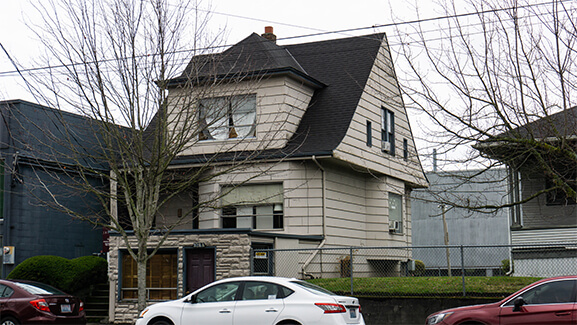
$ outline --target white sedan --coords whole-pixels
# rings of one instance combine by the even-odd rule
[[[135,325],[186,325],[190,324],[209,325],[263,325],[267,324],[274,325],[305,325],[344,324],[365,325],[357,298],[336,295],[331,292],[310,283],[297,279],[274,277],[240,277],[216,281],[180,299],[155,304],[142,311]]]

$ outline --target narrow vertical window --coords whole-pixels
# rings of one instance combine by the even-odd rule
[[[381,133],[382,151],[390,154],[395,156],[395,147],[394,124],[394,113],[386,108],[382,107],[381,110]]]
[[[366,125],[366,134],[367,140],[366,138],[366,143],[368,147],[372,147],[372,125],[371,121],[367,120]]]
[[[403,233],[403,222],[402,201],[402,196],[398,194],[394,193],[389,193],[389,231],[392,233]]]
[[[408,158],[408,154],[409,156],[408,149],[408,141],[407,139],[403,139],[403,157],[406,161]]]

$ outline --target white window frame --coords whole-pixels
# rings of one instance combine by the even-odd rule
[[[201,129],[200,140],[224,140],[238,138],[238,139],[254,137],[256,130],[256,94],[248,94],[246,95],[239,95],[219,97],[214,97],[201,99],[199,105],[199,117]]]

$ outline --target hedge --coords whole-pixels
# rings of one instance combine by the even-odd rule
[[[15,279],[35,281],[44,283],[55,287],[70,294],[81,295],[88,289],[95,284],[104,283],[107,281],[107,261],[101,257],[93,256],[88,256],[71,259],[72,260],[57,256],[43,255],[29,258],[18,265],[7,277],[7,279]]]

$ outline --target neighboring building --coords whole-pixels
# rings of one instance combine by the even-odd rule
[[[466,206],[484,206],[488,205],[501,206],[508,202],[507,171],[503,169],[440,172],[428,172],[429,188],[416,190],[412,194],[412,232],[413,258],[424,262],[427,274],[434,275],[447,275],[447,263],[445,247],[443,216],[444,212],[447,225],[450,246],[465,246],[462,260],[460,248],[450,248],[450,264],[453,272],[460,272],[462,261],[467,272],[479,275],[501,275],[501,262],[510,258],[509,249],[509,210],[505,208],[492,211],[488,209],[483,212],[462,208]],[[454,204],[461,207],[452,207],[450,203]]]
[[[197,64],[207,56],[193,58],[181,78],[171,80],[171,96],[201,89],[210,91],[199,103],[202,107],[196,118],[207,126],[198,143],[173,162],[174,167],[189,168],[229,146],[228,152],[239,150],[239,138],[243,140],[242,152],[263,150],[255,159],[260,163],[224,175],[207,183],[199,184],[198,188],[164,206],[162,214],[177,216],[179,209],[191,208],[192,202],[221,196],[219,207],[200,211],[197,218],[172,233],[160,252],[150,260],[149,293],[150,300],[163,300],[180,296],[216,279],[251,274],[251,264],[255,274],[302,277],[308,276],[339,277],[339,264],[325,266],[322,274],[315,265],[319,255],[305,251],[291,267],[278,268],[270,254],[251,256],[251,249],[369,246],[410,246],[412,233],[410,195],[412,189],[428,186],[418,158],[406,111],[402,101],[385,35],[381,34],[283,46],[254,33],[227,50],[211,57],[213,64]],[[112,236],[111,240],[110,265],[112,301],[110,319],[116,322],[130,321],[134,318],[136,273],[133,262],[120,238]],[[364,261],[367,266],[366,275],[398,275],[411,257],[404,253],[385,256],[356,256],[356,262]],[[216,126],[210,126],[211,106],[217,102],[242,107],[239,115],[232,114]],[[231,87],[203,88],[203,81],[210,82],[215,75],[219,81],[231,76],[248,76]],[[188,72],[199,68],[201,76],[191,91]],[[226,168],[226,156],[214,158],[214,173]],[[386,265],[387,269],[377,269],[374,265]]]
[[[1,186],[0,205],[0,232],[1,243],[4,248],[2,275],[4,277],[17,265],[29,257],[40,255],[55,255],[67,258],[72,258],[99,253],[103,250],[102,230],[91,225],[46,205],[56,197],[64,205],[76,211],[96,211],[99,207],[89,195],[80,194],[66,184],[74,172],[72,167],[64,171],[63,166],[71,167],[75,164],[67,148],[67,141],[72,135],[79,146],[94,138],[87,120],[79,116],[20,100],[0,101],[0,113],[2,117],[0,124],[0,182]]]
[[[573,274],[577,268],[577,205],[575,199],[568,197],[563,190],[557,189],[551,191],[555,184],[551,171],[562,176],[573,189],[577,190],[575,158],[575,139],[577,135],[577,108],[571,108],[527,124],[478,144],[476,148],[491,158],[500,160],[509,167],[509,190],[515,202],[527,201],[511,210],[511,242],[514,247],[512,253],[514,264],[514,276],[535,276],[542,277]],[[553,244],[563,244],[556,247],[547,247]],[[546,165],[552,168],[549,172],[547,169]],[[571,152],[567,157],[565,152]]]

